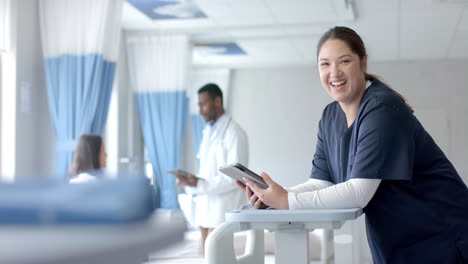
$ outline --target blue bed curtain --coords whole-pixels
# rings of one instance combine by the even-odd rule
[[[108,112],[112,87],[116,66],[115,62],[106,61],[101,55],[95,54],[82,56],[70,55],[64,55],[54,58],[46,58],[45,63],[49,109],[56,137],[56,150],[55,171],[57,175],[64,177],[70,165],[76,139],[82,134],[87,133],[92,133],[102,135],[104,128]]]
[[[135,93],[145,145],[153,168],[154,181],[156,184],[156,207],[168,209],[179,209],[178,199],[176,190],[175,177],[166,172],[171,169],[179,168],[179,161],[180,153],[188,111],[188,98],[185,91],[166,92],[143,92]]]
[[[56,148],[55,173],[59,179],[67,180],[67,172],[70,165],[76,139],[83,133],[92,133],[102,135],[106,122],[117,61],[121,27],[121,0],[79,0],[40,0],[39,5],[39,12],[41,36],[44,58],[49,109],[56,138]]]
[[[153,174],[156,192],[156,207],[172,210],[179,210],[178,196],[175,177],[166,171],[180,167],[179,161],[183,138],[184,129],[187,121],[188,113],[188,101],[187,92],[189,70],[191,69],[191,45],[188,36],[162,33],[143,33],[139,34],[127,34],[128,61],[131,83],[137,102],[145,146],[153,169]]]

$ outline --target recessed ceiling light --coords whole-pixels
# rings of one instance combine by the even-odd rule
[[[246,55],[246,52],[242,49],[235,43],[231,42],[229,43],[208,44],[198,45],[194,47],[194,51],[198,53],[202,56],[221,56],[230,55],[228,56],[237,55]]]
[[[202,18],[206,18],[206,16],[196,4],[193,0],[188,0],[128,0],[128,2],[148,17],[153,20],[172,19],[185,19]]]

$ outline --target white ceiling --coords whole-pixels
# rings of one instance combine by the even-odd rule
[[[201,43],[235,42],[248,53],[242,56],[206,56],[194,51],[193,60],[194,66],[213,67],[265,67],[291,65],[307,65],[315,63],[315,46],[321,34],[334,25],[344,25],[353,28],[360,34],[367,46],[370,61],[418,60],[437,59],[468,59],[468,0],[302,0],[193,0],[208,17],[204,19],[172,20],[151,20],[130,4],[125,2],[123,12],[123,24],[126,31],[157,31],[189,34],[194,44]]]

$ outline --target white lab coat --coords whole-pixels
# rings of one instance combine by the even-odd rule
[[[194,217],[195,225],[207,228],[213,228],[225,221],[225,213],[237,209],[242,205],[248,202],[244,194],[236,185],[233,179],[223,174],[219,171],[219,167],[228,164],[239,162],[247,167],[248,163],[248,140],[245,132],[229,115],[225,114],[217,120],[216,129],[210,135],[210,127],[205,127],[199,153],[198,156],[200,160],[200,170],[197,176],[203,179],[198,181],[197,187],[186,187],[185,190],[188,194],[193,194],[195,206],[194,211]]]

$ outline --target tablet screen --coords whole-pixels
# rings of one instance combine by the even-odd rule
[[[248,178],[256,182],[260,187],[265,188],[263,189],[268,188],[268,186],[261,176],[250,170],[241,164],[240,163],[236,163],[220,167],[220,171],[224,173],[226,175],[245,184],[245,182],[242,177],[244,177]]]

